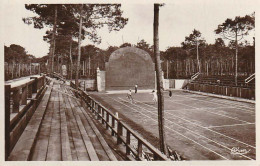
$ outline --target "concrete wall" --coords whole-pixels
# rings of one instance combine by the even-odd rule
[[[170,83],[169,79],[164,79],[164,89],[166,90],[170,89],[169,86],[169,81]]]
[[[165,90],[172,89],[181,89],[185,86],[186,86],[189,81],[188,79],[164,79],[164,88]]]
[[[95,79],[89,79],[85,80],[80,80],[80,86],[84,88],[85,86],[85,90],[96,90],[97,88],[97,84]]]
[[[175,79],[175,89],[181,89],[188,84],[189,80],[187,79]]]
[[[105,77],[106,71],[100,71],[98,68],[97,71],[97,88],[98,92],[106,91],[105,90]]]
[[[108,90],[122,90],[133,89],[135,84],[138,84],[138,89],[155,89],[155,79],[154,70],[155,66],[149,54],[141,49],[133,47],[125,47],[117,50],[111,54],[109,60],[106,64],[105,89]]]

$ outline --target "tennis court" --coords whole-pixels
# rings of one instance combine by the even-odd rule
[[[165,91],[165,130],[167,139],[167,143],[171,148],[175,150],[186,160],[255,160],[256,156],[255,133],[255,104],[241,102],[189,93],[181,91],[174,91],[171,99]],[[154,145],[158,147],[158,127],[157,106],[152,100],[153,97],[151,93],[142,93],[132,94],[135,102],[131,103],[126,97],[126,93],[111,94],[92,92],[91,96],[115,113],[115,112],[119,112],[119,117],[139,133],[147,140]]]

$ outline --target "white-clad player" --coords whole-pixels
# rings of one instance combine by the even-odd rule
[[[132,94],[130,93],[132,93],[130,88],[129,91],[130,92],[128,92],[126,97],[130,100],[131,103],[133,103],[133,101]]]
[[[154,104],[156,104],[157,100],[157,96],[158,98],[156,91],[154,90],[152,91]]]

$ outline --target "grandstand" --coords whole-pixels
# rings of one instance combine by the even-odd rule
[[[221,75],[223,76],[217,75],[212,75],[208,76],[204,74],[198,74],[198,75],[195,79],[191,79],[191,81],[186,87],[188,90],[199,91],[216,94],[228,96],[239,97],[249,99],[255,99],[255,74],[252,74],[252,75],[248,77],[244,76],[238,76],[237,81],[237,85],[235,82],[235,77],[232,75]]]

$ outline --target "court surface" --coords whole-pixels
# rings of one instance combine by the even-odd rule
[[[165,98],[165,128],[167,143],[170,147],[178,152],[185,160],[255,160],[256,156],[255,133],[255,104],[228,100],[180,91],[174,91],[171,99],[166,92],[164,94]],[[131,93],[134,99],[134,103],[132,103],[126,98],[126,93],[120,94],[111,94],[91,92],[91,96],[97,100],[113,112],[119,112],[119,117],[147,140],[155,146],[158,147],[158,126],[157,105],[152,100],[154,96],[150,93]]]

